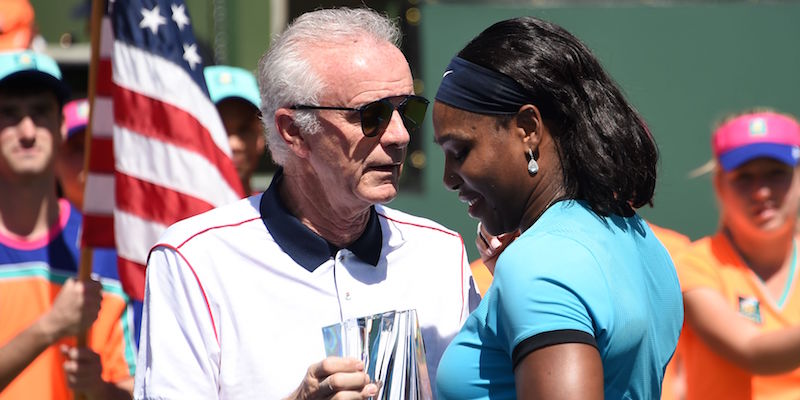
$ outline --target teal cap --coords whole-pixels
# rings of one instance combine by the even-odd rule
[[[62,79],[62,75],[57,63],[50,57],[44,54],[27,50],[19,51],[0,52],[0,84],[19,79],[36,80],[52,87],[61,104],[64,104],[69,97],[70,93],[69,87]]]
[[[253,104],[256,108],[260,108],[260,96],[258,86],[254,75],[248,71],[241,68],[222,65],[215,65],[204,68],[204,74],[210,97],[215,104],[226,98],[241,98]]]

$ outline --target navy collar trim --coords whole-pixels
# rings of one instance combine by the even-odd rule
[[[268,189],[264,192],[260,204],[260,211],[262,220],[272,236],[284,252],[300,265],[311,272],[334,256],[340,249],[312,231],[289,212],[280,197],[278,188],[283,178],[282,168],[278,168]],[[377,213],[373,205],[370,209],[369,219],[365,230],[357,240],[345,247],[363,261],[376,267],[380,257],[383,242],[382,231]]]

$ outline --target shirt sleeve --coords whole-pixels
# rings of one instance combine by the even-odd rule
[[[211,312],[212,308],[205,291],[192,266],[174,248],[158,247],[151,252],[148,263],[137,373],[135,379],[134,398],[139,399],[217,399],[219,390],[219,363],[220,349],[217,330]]]
[[[722,290],[720,283],[721,281],[716,267],[717,262],[705,253],[704,247],[700,246],[695,246],[680,254],[675,261],[675,265],[678,275],[682,292],[686,292],[700,287],[704,287],[720,291]]]
[[[606,281],[595,259],[590,251],[572,239],[548,235],[545,237],[521,237],[501,255],[497,263],[494,283],[496,294],[493,307],[497,309],[497,320],[493,325],[497,326],[498,337],[505,343],[508,354],[520,355],[516,349],[522,342],[530,351],[530,341],[525,341],[536,336],[541,337],[549,344],[562,343],[588,343],[596,346],[594,338],[596,334],[594,318],[608,320],[606,314],[610,312],[606,305],[610,303]]]
[[[132,310],[127,296],[123,293],[119,283],[115,281],[111,282],[103,280],[104,293],[99,314],[90,332],[90,347],[101,357],[102,373],[102,379],[107,382],[116,383],[132,378],[135,372],[135,363],[136,353],[133,335],[133,329]]]

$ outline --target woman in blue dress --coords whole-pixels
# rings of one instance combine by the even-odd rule
[[[435,139],[445,153],[444,184],[468,204],[470,215],[479,220],[491,235],[518,231],[522,234],[502,252],[496,263],[493,284],[446,351],[439,367],[436,385],[439,399],[659,399],[664,370],[675,349],[683,318],[680,288],[670,256],[635,209],[652,203],[658,158],[656,145],[645,124],[586,46],[562,27],[536,18],[525,17],[495,23],[472,40],[452,61],[444,73],[433,110]]]

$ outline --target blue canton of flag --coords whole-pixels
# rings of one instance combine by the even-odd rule
[[[109,6],[116,40],[140,48],[158,56],[165,58],[184,68],[192,78],[204,91],[208,95],[207,89],[203,75],[203,61],[199,54],[199,48],[191,26],[187,10],[183,0],[119,0],[110,2]]]

